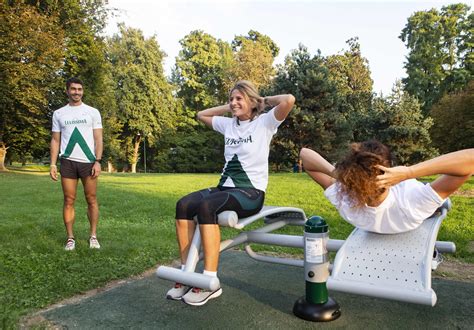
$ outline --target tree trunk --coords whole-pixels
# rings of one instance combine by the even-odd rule
[[[5,159],[8,147],[7,148],[4,142],[0,142],[0,172],[5,172],[9,170],[5,167]]]
[[[133,154],[131,165],[131,173],[136,173],[136,168],[138,160],[138,153],[141,140],[141,136],[139,135],[135,138]]]
[[[107,172],[109,173],[113,173],[117,172],[116,168],[114,167],[112,162],[109,160],[107,163]]]

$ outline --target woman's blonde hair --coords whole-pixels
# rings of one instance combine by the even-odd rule
[[[336,178],[341,184],[341,193],[348,197],[355,207],[362,207],[374,200],[386,190],[377,188],[375,179],[377,175],[382,174],[382,171],[375,167],[378,165],[382,165],[386,167],[390,167],[392,162],[392,156],[389,148],[377,140],[371,140],[363,142],[350,144],[350,149],[346,157],[336,164],[335,169]]]
[[[229,98],[234,90],[238,90],[250,104],[252,112],[251,117],[252,119],[259,114],[264,111],[265,107],[264,103],[264,99],[259,94],[257,89],[252,82],[245,80],[241,80],[237,82],[231,89],[229,93]]]

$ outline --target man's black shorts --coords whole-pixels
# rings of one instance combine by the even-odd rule
[[[62,177],[67,178],[73,179],[84,178],[91,176],[94,163],[84,163],[72,161],[67,159],[61,158],[60,161],[60,173]]]

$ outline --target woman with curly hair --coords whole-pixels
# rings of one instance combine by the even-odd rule
[[[334,166],[313,150],[305,148],[301,150],[300,155],[306,172],[325,190],[324,195],[338,210],[341,216],[348,222],[357,227],[368,231],[386,234],[391,234],[409,231],[415,229],[427,218],[474,173],[474,149],[465,149],[440,156],[408,167],[404,166],[391,167],[392,159],[389,147],[375,140],[352,144],[346,156]],[[418,182],[417,177],[441,174],[436,180],[429,184]]]

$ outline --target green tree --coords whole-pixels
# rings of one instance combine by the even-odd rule
[[[274,83],[275,92],[282,93],[290,92],[296,96],[297,106],[284,123],[275,140],[274,147],[275,152],[271,154],[274,162],[281,162],[287,165],[294,163],[297,159],[300,148],[306,146],[317,150],[334,162],[345,152],[348,142],[361,137],[366,131],[371,130],[364,121],[371,106],[373,81],[370,76],[368,61],[361,54],[358,38],[352,38],[347,41],[349,49],[339,54],[323,57],[319,52],[313,57],[302,44],[286,58],[284,65],[279,67]]]
[[[433,106],[430,112],[430,116],[434,119],[434,124],[430,131],[433,141],[434,146],[438,148],[442,154],[466,148],[474,148],[474,81],[471,81],[462,91],[448,94],[442,97],[440,101]]]
[[[459,51],[461,55],[461,59],[462,61],[460,66],[472,74],[474,73],[474,51],[473,53],[474,45],[474,12],[471,12],[468,17],[467,20],[463,21],[463,26],[464,24],[463,30],[467,32],[461,40],[463,41],[459,47]]]
[[[233,54],[229,44],[221,40],[216,39],[207,33],[197,30],[186,35],[180,42],[182,48],[177,57],[172,79],[177,88],[177,95],[181,103],[180,122],[177,132],[168,149],[165,153],[170,153],[169,165],[176,171],[195,171],[197,167],[205,171],[218,168],[222,166],[222,159],[214,155],[222,155],[223,145],[223,140],[221,135],[202,126],[195,119],[196,113],[201,110],[227,102],[228,98],[228,91],[233,81],[229,73],[234,64]],[[202,139],[196,136],[206,137],[206,145],[202,145]],[[179,151],[189,148],[189,154]],[[207,164],[208,170],[203,169],[203,164]],[[200,152],[195,153],[196,149]]]
[[[58,16],[47,16],[38,12],[37,8],[20,2],[11,6],[2,1],[0,5],[0,15],[2,23],[0,29],[0,170],[5,170],[4,164],[7,147],[23,161],[28,154],[42,154],[47,147],[47,140],[49,136],[48,125],[48,96],[50,86],[57,85],[60,79],[57,73],[62,69],[63,48],[59,46],[63,44],[64,34],[57,24]]]
[[[192,130],[185,134],[182,131],[177,134],[171,135],[166,138],[167,142],[167,148],[161,151],[156,158],[156,164],[161,171],[176,172],[199,173],[210,173],[222,170],[224,159],[222,151],[209,142],[215,139],[216,133],[208,129],[206,130]]]
[[[404,90],[401,82],[397,81],[393,88],[392,92],[387,98],[379,97],[374,100],[371,110],[366,114],[367,127],[371,127],[363,138],[364,140],[375,138],[390,146],[396,158],[400,164],[412,164],[426,159],[436,155],[438,151],[431,146],[431,140],[429,131],[434,121],[429,117],[425,118],[422,113],[420,105],[416,98],[405,91]]]
[[[234,81],[245,79],[253,82],[257,88],[268,87],[275,72],[273,65],[275,57],[278,56],[279,48],[271,38],[256,31],[250,30],[247,36],[237,36],[232,42],[232,48],[234,52],[235,64],[231,69],[230,73]]]
[[[371,79],[368,60],[362,56],[357,36],[346,41],[350,49],[342,51],[342,54],[331,55],[326,58],[326,64],[329,70],[331,80],[335,83],[339,100],[339,110],[345,117],[350,124],[351,128],[352,139],[356,141],[360,141],[365,129],[365,119],[368,109],[370,109],[373,95],[372,91],[373,87],[373,80]]]
[[[275,138],[274,144],[275,148],[271,151],[270,160],[278,166],[293,164],[296,160],[299,151],[304,145],[317,150],[330,159],[335,160],[345,147],[352,137],[349,123],[340,109],[340,98],[336,83],[331,79],[330,72],[325,62],[325,58],[318,54],[311,56],[306,47],[300,44],[298,48],[286,57],[284,65],[278,67],[278,71],[274,81],[272,93],[290,93],[294,95],[297,101],[297,105],[281,126]]]
[[[470,7],[461,3],[442,7],[440,11],[433,9],[426,11],[419,11],[410,16],[407,23],[400,36],[401,40],[405,43],[409,51],[405,65],[408,76],[402,80],[407,91],[412,95],[418,98],[423,108],[424,113],[428,112],[430,108],[444,93],[462,88],[473,78],[473,57],[472,53],[473,45],[473,24],[474,16],[469,13]]]
[[[344,50],[342,54],[331,55],[327,57],[326,62],[330,72],[331,79],[335,82],[339,92],[345,95],[348,95],[356,93],[372,93],[373,81],[370,76],[370,72],[368,60],[362,56],[359,42],[357,36],[346,41],[346,45],[350,46],[348,50]]]
[[[50,109],[55,110],[65,103],[64,82],[69,77],[76,76],[83,80],[85,89],[84,102],[98,109],[102,115],[104,131],[104,154],[102,158],[106,159],[120,152],[119,144],[116,138],[121,127],[117,120],[116,109],[110,65],[106,57],[106,44],[102,33],[106,25],[109,11],[106,7],[107,1],[99,0],[89,1],[67,0],[25,0],[45,15],[59,16],[57,22],[64,32],[65,36],[63,44],[57,46],[65,49],[63,69],[59,72],[63,80],[56,84],[48,86],[50,91],[49,97]]]
[[[227,91],[225,87],[229,85],[226,69],[232,66],[232,54],[229,45],[225,42],[216,39],[210,35],[201,31],[197,30],[191,32],[180,41],[182,48],[176,60],[176,64],[173,74],[173,81],[178,88],[178,97],[182,99],[185,109],[194,112],[225,102],[227,99]]]
[[[57,18],[56,22],[64,32],[64,43],[56,45],[65,49],[63,60],[64,64],[62,70],[58,72],[62,77],[64,81],[71,76],[78,76],[84,81],[87,92],[85,99],[88,103],[101,109],[101,105],[111,103],[107,95],[110,95],[110,90],[105,90],[110,86],[109,82],[107,62],[105,55],[106,48],[102,32],[106,25],[109,12],[106,6],[107,0],[82,1],[78,0],[25,0],[20,2],[28,3],[33,6],[44,15]],[[50,85],[50,104],[53,110],[64,104],[64,85],[63,81],[55,85]],[[106,102],[100,100],[106,98]]]
[[[260,33],[254,30],[250,30],[247,36],[236,36],[232,43],[232,48],[236,51],[243,46],[246,41],[250,41],[258,43],[264,47],[274,58],[278,56],[280,50],[276,43],[268,36]]]
[[[140,143],[145,139],[152,144],[159,138],[166,129],[173,127],[175,116],[175,106],[171,86],[164,75],[162,63],[165,55],[160,49],[155,37],[145,38],[140,30],[126,27],[119,23],[119,34],[114,35],[109,41],[109,57],[112,67],[115,95],[118,107],[118,113],[117,117],[122,127],[121,135],[122,147],[126,154],[127,160],[130,164],[132,173],[136,173],[136,165],[138,160]]]

